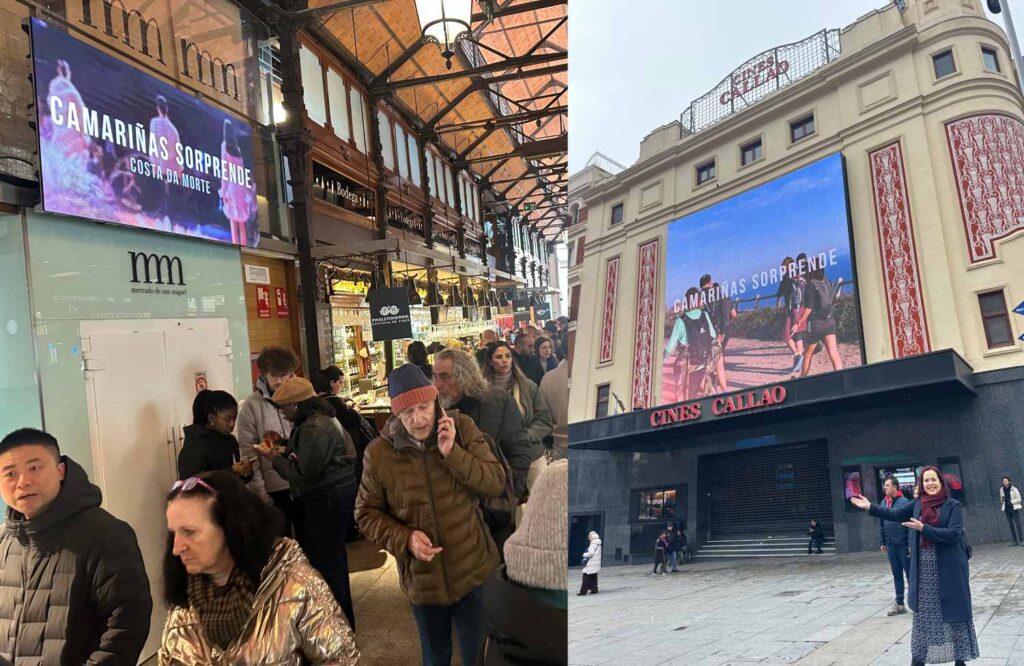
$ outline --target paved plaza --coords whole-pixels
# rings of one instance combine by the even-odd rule
[[[580,569],[570,570],[569,665],[638,664],[736,665],[740,664],[873,665],[909,666],[912,613],[890,619],[886,614],[894,599],[888,560],[880,552],[787,559],[716,561],[687,564],[678,574],[650,577],[650,566],[606,567],[600,574],[600,594],[578,598]],[[976,546],[970,568],[974,616],[982,656],[974,666],[1024,665],[1024,548],[996,544]]]

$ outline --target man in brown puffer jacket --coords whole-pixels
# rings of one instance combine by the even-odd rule
[[[480,497],[498,497],[505,488],[505,470],[491,452],[490,443],[467,416],[440,409],[436,389],[417,367],[406,363],[388,377],[393,416],[380,434],[366,449],[362,481],[356,504],[356,517],[361,533],[390,552],[397,559],[401,584],[410,601],[418,627],[424,664],[449,665],[452,655],[451,634],[453,624],[457,631],[463,663],[473,664],[485,632],[481,586],[500,561],[496,547],[483,520]]]

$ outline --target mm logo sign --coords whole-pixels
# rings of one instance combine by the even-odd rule
[[[159,284],[176,285],[185,286],[182,263],[180,257],[129,251],[132,273],[131,283]]]

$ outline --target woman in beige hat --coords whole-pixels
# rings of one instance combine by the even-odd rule
[[[262,445],[255,448],[260,454],[271,458],[274,470],[289,482],[291,494],[296,506],[295,536],[312,564],[323,575],[354,631],[355,625],[350,588],[345,538],[352,521],[357,484],[355,478],[355,448],[351,439],[341,427],[330,404],[318,397],[312,385],[306,378],[294,377],[285,381],[274,394],[273,400],[287,420],[294,424],[284,452],[276,447]]]

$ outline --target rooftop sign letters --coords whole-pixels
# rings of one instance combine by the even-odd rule
[[[731,75],[731,88],[722,93],[719,100],[722,105],[729,105],[735,97],[744,97],[751,92],[759,89],[763,86],[773,83],[776,90],[781,84],[780,78],[790,70],[790,63],[786,60],[776,61],[774,54],[770,54],[748,68],[738,70]]]
[[[831,62],[841,54],[840,30],[823,30],[799,42],[775,47],[755,56],[743,64],[726,77],[713,89],[693,102],[682,114],[680,121],[685,132],[696,133],[754,104],[775,91],[792,84]]]

